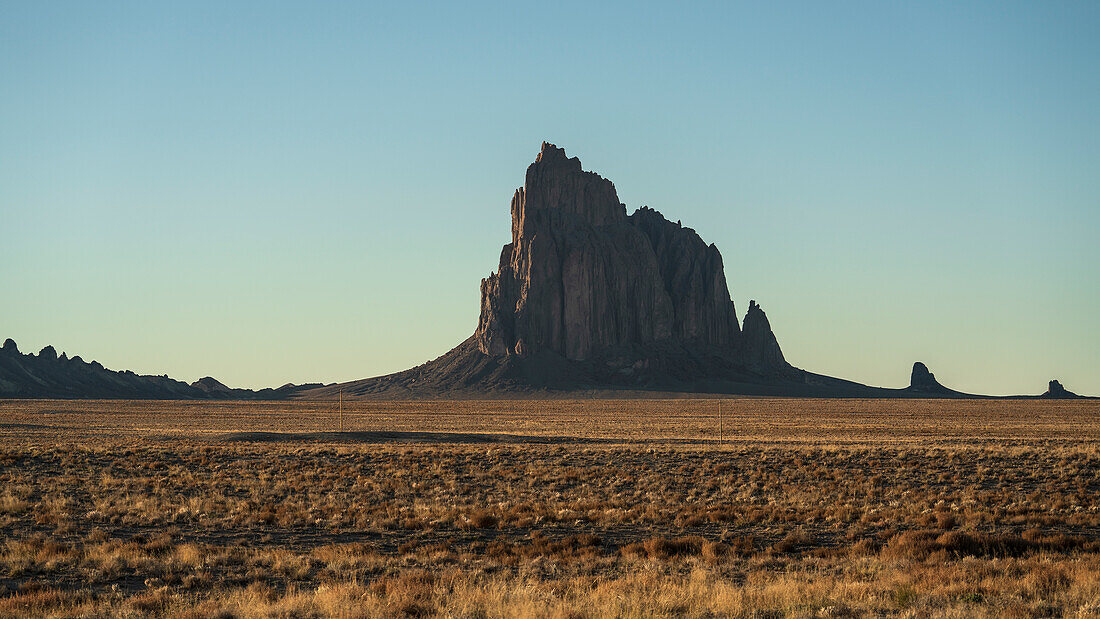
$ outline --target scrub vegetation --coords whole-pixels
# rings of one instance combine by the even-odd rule
[[[52,615],[289,616],[630,616],[838,617],[851,616],[1100,616],[1100,406],[1090,401],[723,400],[721,425],[715,399],[364,403],[292,403],[0,401],[0,616]]]

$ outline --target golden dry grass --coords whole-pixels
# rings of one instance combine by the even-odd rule
[[[50,615],[335,616],[865,616],[1100,616],[1100,407],[1091,402],[998,401],[724,400],[725,442],[718,442],[716,400],[346,403],[341,435],[335,403],[219,403],[66,401],[0,402],[0,616]]]
[[[803,442],[966,442],[995,439],[1099,441],[1100,437],[1100,402],[1093,400],[901,400],[741,398],[721,400],[727,437],[734,441]],[[719,399],[672,399],[646,400],[508,400],[486,401],[343,402],[344,430],[378,430],[488,433],[589,438],[672,440],[717,440]],[[113,401],[0,400],[0,427],[6,437],[32,441],[42,437],[51,445],[59,439],[96,440],[172,437],[192,439],[223,435],[228,432],[330,432],[340,428],[337,402],[307,402]]]

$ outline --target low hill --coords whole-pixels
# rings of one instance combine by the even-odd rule
[[[37,354],[23,354],[9,337],[0,348],[0,398],[56,398],[181,399],[283,399],[301,390],[320,385],[287,386],[277,389],[264,389],[257,391],[245,389],[231,389],[212,378],[208,377],[191,384],[172,379],[165,375],[140,375],[130,371],[115,371],[106,368],[96,361],[87,362],[78,356],[70,358],[64,353],[59,356],[53,346],[46,346]]]

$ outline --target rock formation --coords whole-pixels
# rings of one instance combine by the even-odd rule
[[[481,282],[481,314],[472,338],[438,359],[402,373],[352,383],[348,392],[415,396],[429,391],[560,390],[616,388],[691,390],[706,382],[710,390],[729,382],[760,384],[776,381],[804,382],[804,373],[787,364],[763,310],[753,302],[746,314],[743,333],[727,286],[722,255],[695,232],[645,206],[628,215],[611,181],[583,169],[580,162],[552,144],[544,143],[511,201],[511,239],[502,249],[497,270]]]
[[[481,316],[474,336],[479,352],[492,357],[525,357],[547,350],[572,362],[642,352],[655,346],[675,346],[699,352],[709,351],[744,360],[743,368],[760,373],[784,372],[788,368],[764,314],[754,303],[745,321],[755,329],[745,347],[725,278],[722,258],[715,245],[707,245],[693,230],[669,221],[656,211],[645,207],[628,216],[612,183],[595,173],[582,170],[580,160],[545,142],[534,163],[527,169],[525,186],[516,191],[511,203],[512,239],[502,250],[498,270],[482,282]]]
[[[546,350],[572,362],[634,355],[642,363],[654,347],[676,347],[689,352],[717,354],[745,370],[765,375],[790,372],[765,316],[754,302],[746,318],[746,328],[752,326],[751,338],[743,338],[725,279],[722,256],[713,244],[708,245],[691,229],[667,220],[657,211],[644,207],[629,216],[610,181],[582,169],[581,162],[553,144],[544,143],[534,163],[528,168],[524,187],[517,190],[511,202],[512,240],[502,250],[498,270],[482,282],[481,316],[474,337],[479,351],[487,356],[524,358]]]
[[[790,374],[790,367],[785,360],[776,338],[773,333],[765,313],[755,301],[750,300],[748,312],[745,317],[740,356],[747,368],[765,375]]]
[[[222,383],[213,377],[207,376],[195,381],[189,385],[193,388],[198,389],[213,397],[228,397],[232,394],[233,390]]]
[[[1059,399],[1072,399],[1082,397],[1077,394],[1067,390],[1062,385],[1058,380],[1053,379],[1048,382],[1048,389],[1040,398]]]
[[[932,374],[924,363],[917,361],[913,366],[910,384],[907,390],[915,393],[931,395],[964,395],[941,385],[936,379],[934,374]]]
[[[64,352],[59,356],[53,346],[46,346],[37,355],[20,353],[15,342],[9,337],[0,349],[0,398],[115,398],[138,399],[193,399],[197,398],[240,399],[279,399],[315,385],[276,390],[268,389],[257,391],[228,388],[212,378],[204,378],[192,385],[163,376],[139,375],[129,371],[115,371],[107,369],[96,361],[84,362],[80,356],[68,357]]]
[[[883,389],[799,370],[787,362],[764,310],[753,300],[739,326],[720,252],[696,233],[644,206],[629,215],[610,180],[582,169],[580,160],[545,142],[511,201],[511,239],[502,249],[497,270],[481,281],[481,306],[477,328],[470,337],[437,359],[401,372],[339,385],[293,385],[257,391],[230,388],[208,376],[189,385],[166,377],[109,371],[96,362],[60,356],[48,345],[37,355],[23,355],[9,338],[0,350],[0,397],[78,397],[246,399],[368,397],[388,398],[475,397],[553,392],[625,394],[658,391],[837,397],[976,397],[941,386],[923,363],[915,362],[909,388]],[[1045,397],[1074,397],[1053,380]]]
[[[934,374],[930,372],[926,365],[922,362],[918,361],[913,364],[909,389],[920,391],[930,391],[944,388],[936,380]]]
[[[579,161],[553,145],[545,143],[535,162],[528,168],[524,187],[516,191],[511,203],[512,239],[502,250],[498,270],[482,282],[481,315],[475,337],[478,348],[485,355],[525,357],[545,349],[572,361],[584,361],[607,351],[671,341],[694,345],[735,348],[741,334],[726,285],[721,256],[713,245],[707,246],[694,231],[666,221],[658,212],[644,208],[629,217],[612,184],[595,173],[583,171]]]
[[[305,397],[446,397],[539,391],[677,391],[844,397],[977,397],[943,387],[923,363],[914,363],[910,386],[904,389],[879,388],[799,370],[787,362],[764,310],[753,300],[739,326],[719,249],[704,242],[697,233],[645,206],[629,215],[612,182],[582,168],[580,161],[554,145],[545,142],[511,201],[511,239],[502,249],[497,270],[481,281],[481,311],[473,336],[439,358],[405,371],[306,392]]]

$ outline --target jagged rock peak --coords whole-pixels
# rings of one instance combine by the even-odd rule
[[[524,187],[516,192],[512,206],[513,228],[513,243],[517,242],[517,233],[529,233],[533,230],[525,225],[533,211],[544,210],[557,210],[557,217],[565,219],[558,224],[567,224],[573,217],[593,226],[607,225],[621,221],[626,217],[625,206],[619,202],[615,188],[612,182],[593,172],[584,171],[578,157],[569,158],[564,150],[544,141],[535,162],[527,168]]]
[[[6,338],[1,349],[5,351],[19,353],[18,348],[15,341],[10,338]]]
[[[923,362],[918,361],[913,364],[909,389],[917,391],[926,391],[935,392],[947,390],[936,379],[934,375]]]
[[[740,356],[747,367],[755,371],[766,374],[782,374],[793,371],[792,367],[787,363],[764,311],[754,300],[750,300],[748,309],[742,324],[742,344]]]
[[[715,245],[706,243],[692,228],[684,228],[680,222],[671,222],[654,209],[642,206],[627,219],[647,236],[654,253],[660,274],[673,305],[674,315],[671,337],[683,341],[732,346],[740,339],[740,330],[734,305],[725,280],[723,258]]]
[[[527,170],[524,187],[516,191],[512,201],[512,242],[502,248],[498,270],[482,281],[482,311],[474,338],[479,351],[490,356],[527,356],[547,350],[574,361],[586,360],[614,348],[649,346],[659,342],[733,350],[740,336],[719,253],[690,230],[668,222],[657,212],[646,208],[628,217],[612,183],[595,173],[584,171],[578,159],[568,157],[563,149],[544,142],[539,155]]]
[[[581,171],[581,163],[578,157],[569,158],[564,149],[545,141],[541,144],[540,153],[536,156],[535,163],[540,163],[547,166],[554,165],[561,165]]]
[[[42,359],[57,360],[57,355],[56,351],[52,345],[47,345],[38,353],[38,357]]]
[[[1079,397],[1078,395],[1064,388],[1062,384],[1057,379],[1051,379],[1048,384],[1048,390],[1043,395],[1043,397],[1054,398],[1072,398]]]

